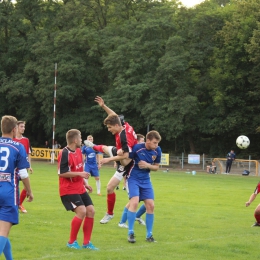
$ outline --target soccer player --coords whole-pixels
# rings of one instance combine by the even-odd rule
[[[76,129],[71,129],[66,134],[67,146],[60,151],[58,158],[59,191],[62,203],[67,211],[72,210],[75,214],[71,222],[70,237],[66,247],[77,249],[81,249],[77,241],[77,236],[80,228],[83,222],[83,244],[82,248],[93,250],[99,250],[90,241],[92,233],[94,221],[94,215],[95,213],[92,201],[86,190],[92,191],[92,188],[83,180],[89,178],[90,174],[83,170],[83,161],[81,149],[80,149],[82,141],[80,131]]]
[[[127,213],[127,217],[129,226],[128,231],[128,240],[131,244],[136,242],[134,232],[134,224],[136,217],[136,212],[138,205],[139,201],[144,201],[146,210],[146,228],[147,232],[146,237],[146,241],[151,242],[156,242],[152,235],[154,219],[154,193],[152,185],[150,178],[150,171],[157,171],[159,168],[159,164],[161,160],[161,149],[158,145],[161,140],[160,134],[156,131],[151,131],[147,133],[145,143],[137,144],[133,147],[133,151],[129,154],[129,158],[132,158],[134,162],[134,166],[130,171],[128,175],[127,182],[129,193],[130,202],[129,209]]]
[[[99,170],[101,166],[99,159],[98,152],[92,149],[91,147],[83,146],[82,149],[83,158],[85,155],[85,161],[84,168],[85,172],[89,172],[91,175],[91,176],[95,178],[96,182],[97,193],[100,197],[101,195],[101,193],[100,189],[101,185],[100,179]],[[87,140],[93,143],[93,139],[94,140],[92,135],[87,136]]]
[[[25,130],[25,126],[26,122],[24,121],[18,121],[17,124],[17,129],[16,136],[13,140],[18,142],[22,144],[25,148],[28,158],[30,165],[29,170],[32,175],[33,170],[31,167],[31,158],[30,156],[31,152],[31,148],[29,139],[23,136]],[[27,210],[24,208],[23,203],[26,197],[27,193],[26,189],[24,187],[20,194],[20,198],[19,209],[22,213],[27,213]]]
[[[250,205],[255,199],[258,194],[259,194],[260,190],[260,182],[259,182],[254,191],[251,195],[249,199],[246,203],[246,207],[250,206]],[[260,227],[260,203],[256,208],[254,212],[254,216],[256,220],[256,222],[251,226],[254,227]]]
[[[128,228],[128,226],[126,224],[127,218],[127,214],[130,203],[128,202],[124,209],[122,213],[121,219],[118,225],[120,227],[124,228]],[[136,214],[136,222],[137,220],[139,224],[146,225],[144,220],[141,217],[146,211],[145,205],[143,203],[142,205],[139,209]],[[137,142],[140,143],[144,143],[145,141],[145,137],[141,134],[137,134]],[[127,176],[125,176],[124,175],[125,181]]]
[[[116,143],[116,147],[110,146],[101,145],[97,145],[93,146],[93,143],[89,142],[85,139],[84,144],[87,146],[93,147],[93,149],[110,155],[110,157],[102,159],[101,162],[106,163],[110,161],[117,161],[117,171],[107,184],[107,212],[103,218],[100,221],[101,224],[106,224],[114,217],[113,213],[116,199],[115,189],[123,178],[124,175],[128,172],[131,167],[131,162],[132,160],[128,158],[133,146],[137,143],[136,135],[133,128],[126,122],[121,118],[112,110],[106,106],[104,101],[101,97],[97,96],[95,100],[99,105],[108,115],[104,121],[104,125],[106,125],[109,132],[111,132],[115,137]],[[120,151],[120,155],[116,154]]]
[[[235,159],[236,155],[234,152],[234,150],[232,150],[227,154],[226,159],[227,157],[226,166],[226,174],[229,174],[231,169],[232,163]]]
[[[26,169],[30,167],[24,146],[12,139],[15,137],[17,129],[17,120],[14,116],[2,116],[1,125],[2,136],[0,139],[0,184],[1,188],[0,197],[0,256],[3,252],[6,259],[13,259],[10,240],[8,238],[11,227],[19,223],[19,214],[18,210],[19,200],[19,192],[18,188],[19,178],[21,179],[27,192],[28,201],[31,202],[33,199],[33,195],[31,189],[27,171]],[[19,175],[17,170],[17,169],[19,169]]]

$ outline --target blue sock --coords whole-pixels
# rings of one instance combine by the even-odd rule
[[[1,255],[4,249],[8,238],[6,237],[0,236],[0,255]]]
[[[134,232],[134,225],[136,216],[136,212],[132,212],[128,210],[127,214],[127,218],[129,227],[128,230],[128,235],[133,234]]]
[[[154,219],[154,214],[152,214],[146,213],[146,224],[147,234],[147,238],[151,236],[152,234]]]
[[[6,260],[13,260],[11,246],[10,240],[7,238],[7,239],[4,250],[3,251],[4,255],[5,255]]]
[[[126,222],[127,220],[127,215],[128,209],[125,207],[122,214],[121,219],[119,223],[121,224]]]
[[[136,214],[136,218],[140,218],[146,211],[145,205],[143,203],[142,205],[139,209]]]

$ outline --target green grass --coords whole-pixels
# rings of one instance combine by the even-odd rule
[[[101,169],[102,197],[96,195],[95,179],[91,178],[90,183],[94,189],[92,196],[96,212],[92,241],[101,251],[73,250],[65,247],[69,237],[70,223],[74,213],[65,211],[59,197],[58,188],[57,165],[52,165],[46,162],[33,162],[34,173],[31,177],[31,182],[35,199],[32,203],[23,203],[29,213],[20,215],[20,224],[11,228],[10,239],[12,244],[14,260],[67,259],[73,260],[84,259],[150,259],[183,259],[187,260],[192,259],[240,260],[249,259],[259,259],[260,255],[258,247],[260,228],[250,228],[254,221],[254,209],[258,203],[257,199],[248,209],[245,204],[260,179],[258,177],[246,176],[211,175],[204,173],[198,173],[194,175],[170,171],[166,173],[161,170],[152,174],[152,179],[155,191],[155,211],[154,236],[159,243],[150,244],[145,241],[145,227],[138,224],[135,224],[136,244],[127,243],[127,230],[117,227],[123,209],[128,200],[126,193],[120,184],[120,190],[116,191],[117,197],[114,219],[104,225],[98,224],[106,210],[106,185],[115,170],[111,167]],[[82,244],[82,229],[77,240]],[[2,255],[0,259],[5,259]]]

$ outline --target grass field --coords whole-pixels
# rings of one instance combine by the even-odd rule
[[[201,259],[242,260],[259,259],[260,255],[258,247],[260,235],[260,229],[250,227],[254,222],[254,209],[259,202],[258,198],[248,209],[245,204],[260,179],[258,177],[248,176],[211,175],[204,173],[198,173],[194,175],[170,171],[166,173],[161,170],[151,174],[156,197],[155,202],[155,211],[154,236],[158,243],[146,243],[145,238],[145,226],[135,224],[136,244],[127,243],[127,230],[117,227],[123,209],[128,200],[126,193],[120,184],[120,190],[116,191],[117,197],[115,212],[115,217],[107,224],[102,225],[98,222],[103,216],[106,210],[106,185],[115,170],[111,167],[101,169],[102,197],[97,196],[94,177],[90,179],[90,183],[94,189],[92,196],[96,211],[94,228],[92,238],[92,242],[100,251],[76,250],[65,248],[69,237],[70,223],[74,213],[65,211],[59,197],[58,190],[57,166],[44,162],[33,162],[34,173],[31,177],[31,182],[35,199],[32,203],[23,203],[29,213],[20,215],[20,224],[11,228],[10,238],[13,250],[14,260],[67,259],[73,260],[84,259],[150,259],[162,260],[173,259]],[[78,243],[82,244],[82,230],[79,231]],[[3,254],[0,259],[4,259]]]

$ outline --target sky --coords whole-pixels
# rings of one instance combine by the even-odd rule
[[[205,0],[180,0],[183,4],[184,5],[188,7],[191,7],[204,1]]]

